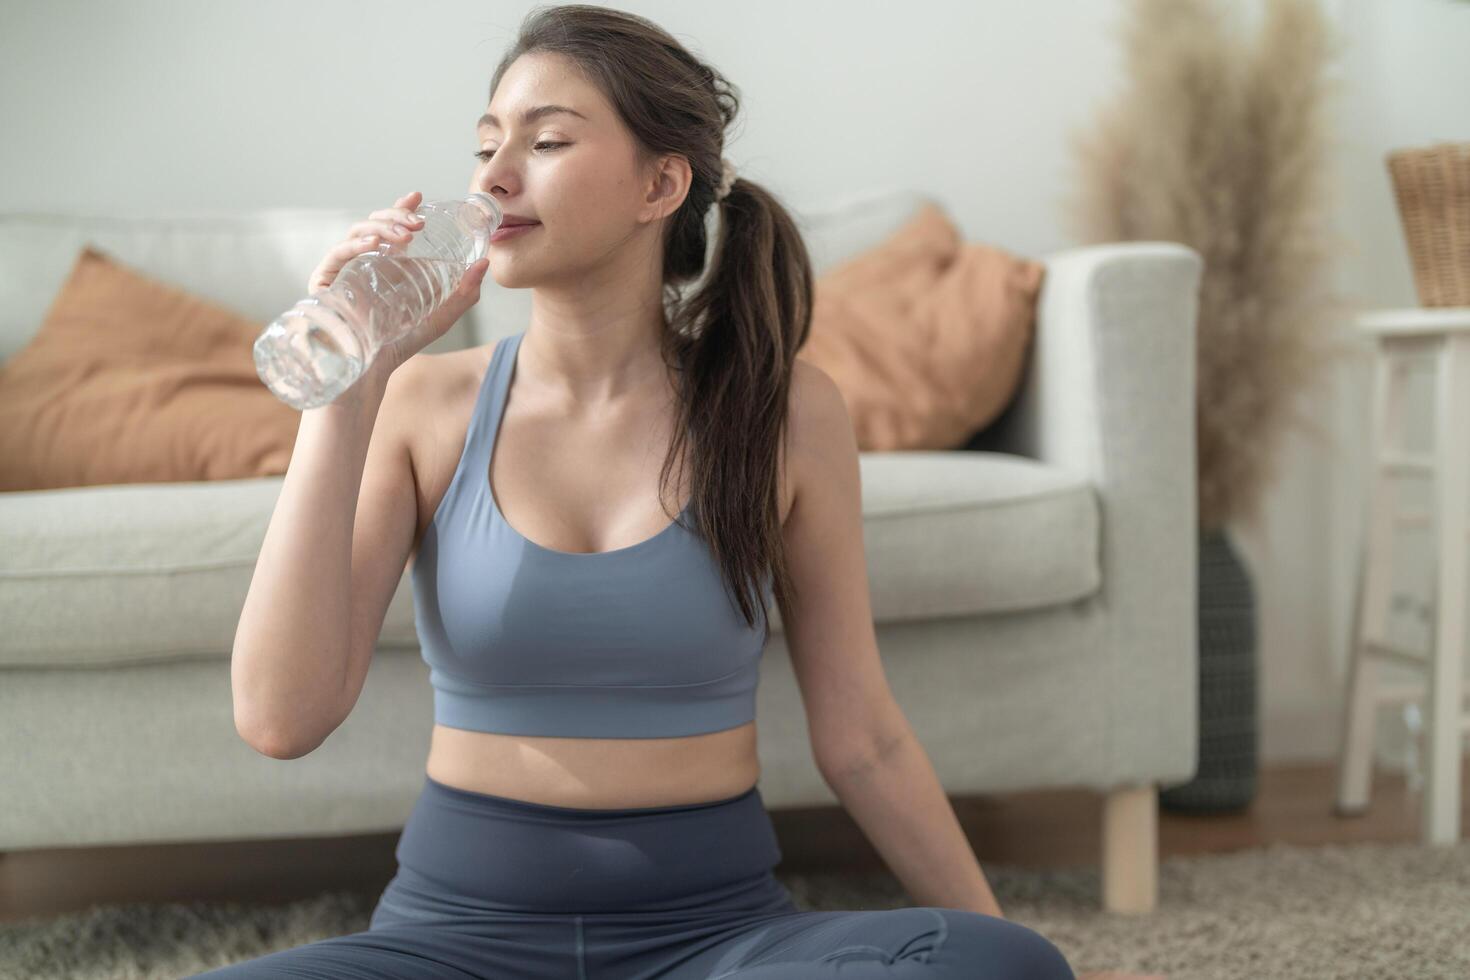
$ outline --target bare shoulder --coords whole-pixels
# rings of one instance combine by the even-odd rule
[[[390,377],[390,386],[395,386],[391,410],[408,450],[417,501],[418,516],[414,538],[414,554],[431,517],[449,487],[464,445],[476,392],[486,366],[491,348],[478,347],[433,354],[421,352],[406,360]]]
[[[794,363],[790,392],[788,425],[790,457],[787,465],[791,474],[793,500],[810,481],[829,481],[832,477],[833,467],[844,467],[857,452],[856,439],[844,396],[832,377],[820,367],[798,358]]]
[[[808,452],[821,449],[844,449],[855,442],[855,435],[844,396],[832,377],[817,365],[798,359],[795,363],[790,394],[790,424],[794,448]]]
[[[832,426],[838,421],[834,416],[840,415],[843,423],[847,423],[847,413],[845,401],[836,383],[827,372],[816,365],[798,358],[794,363],[791,391],[791,409],[793,426]]]
[[[488,348],[476,347],[433,354],[420,352],[403,363],[390,378],[398,387],[394,401],[394,409],[405,426],[415,464],[431,464],[435,445],[446,427],[446,420],[457,419],[457,409],[462,407],[466,414],[471,406],[461,404],[477,390],[489,353]],[[463,422],[468,425],[468,413]],[[463,430],[458,441],[463,441]]]
[[[457,385],[472,383],[477,366],[482,366],[492,351],[487,345],[437,353],[419,352],[407,360],[394,372],[393,377],[405,376],[406,386],[419,388],[428,386],[447,393]]]
[[[426,355],[421,353],[410,358],[396,368],[389,377],[380,412],[380,420],[384,415],[407,445],[416,480],[420,479],[425,448],[422,437],[426,429],[426,423],[439,407],[430,402],[441,388],[439,381],[443,374],[443,366],[437,363],[437,355]]]

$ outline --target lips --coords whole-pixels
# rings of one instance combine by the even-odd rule
[[[489,237],[489,242],[496,243],[509,238],[521,237],[540,226],[540,222],[533,222],[516,225],[503,224]]]

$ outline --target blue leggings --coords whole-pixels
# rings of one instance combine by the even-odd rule
[[[1076,980],[1058,947],[1025,925],[981,913],[936,907],[841,911],[801,911],[772,872],[783,856],[757,787],[727,800],[652,808],[590,809],[553,806],[478,793],[442,784],[428,776],[396,846],[397,871],[380,897],[365,931],[319,940],[195,975],[213,980],[279,977],[318,978],[451,978],[455,980],[803,980],[921,980]]]

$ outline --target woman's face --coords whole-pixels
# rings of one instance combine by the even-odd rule
[[[637,251],[638,261],[659,262],[660,218],[674,209],[648,199],[643,186],[653,175],[639,171],[633,138],[599,90],[585,81],[562,55],[539,53],[520,56],[504,73],[487,110],[477,127],[478,158],[468,190],[494,196],[506,214],[539,222],[537,228],[489,245],[489,273],[503,288],[575,284],[602,267],[629,262],[628,249]],[[573,111],[553,111],[528,119],[526,114],[546,106],[560,106]]]

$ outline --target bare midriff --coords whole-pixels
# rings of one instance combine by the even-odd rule
[[[627,739],[543,737],[480,732],[434,725],[426,772],[437,782],[475,792],[559,806],[601,809],[651,807],[720,800],[736,797],[756,784],[759,775],[755,721],[737,728],[691,736]]]
[[[663,738],[599,738],[534,736],[475,731],[434,724],[426,773],[437,782],[467,791],[556,806],[602,809],[653,807],[724,800],[740,795],[756,784],[760,771],[755,720],[735,728],[701,734]],[[579,460],[577,467],[548,473],[537,449],[546,433],[520,435],[510,408],[502,421],[492,462],[496,499],[518,531],[537,543],[565,551],[611,550],[650,537],[670,522],[669,512],[655,507],[652,496],[623,531],[628,540],[605,541],[594,549],[584,541],[564,541],[566,524],[509,503],[541,499],[535,488],[553,485],[564,489],[564,512],[576,511],[575,472],[597,474],[600,484],[586,492],[619,494],[619,499],[638,500],[638,487],[657,484],[652,473],[662,462],[651,449],[640,457],[642,464],[612,461],[610,447],[624,446],[649,431],[654,444],[669,432],[645,421],[657,411],[649,407],[641,420],[631,411],[627,439],[605,429],[582,438],[570,430],[557,433],[554,443]],[[433,370],[444,372],[444,400],[423,408],[440,414],[435,425],[414,425],[412,431],[423,434],[410,446],[419,485],[419,520],[413,553],[457,469],[474,403],[493,349],[486,346],[432,358]],[[783,520],[795,498],[783,487]],[[621,482],[607,476],[624,473]],[[686,488],[677,499],[688,500]]]

